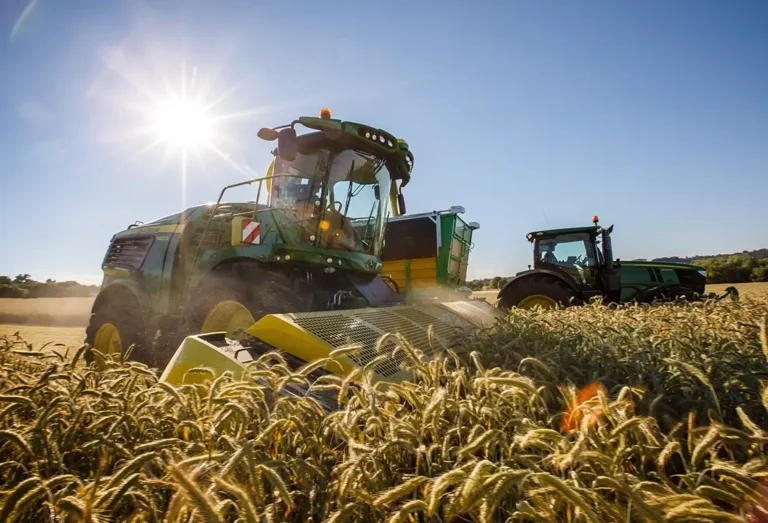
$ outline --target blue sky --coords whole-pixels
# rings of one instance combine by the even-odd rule
[[[32,273],[33,277],[99,281],[100,262],[112,234],[136,220],[146,221],[216,198],[221,186],[265,171],[271,145],[257,139],[256,130],[330,107],[335,117],[376,125],[408,140],[416,158],[413,180],[405,190],[409,213],[464,205],[467,220],[482,223],[470,261],[470,277],[509,275],[524,268],[532,256],[524,233],[540,228],[589,224],[592,214],[615,226],[614,247],[621,258],[706,254],[768,247],[768,3],[762,1],[490,2],[333,2],[87,1],[67,2],[6,0],[0,4],[0,185],[3,197],[0,207],[0,274]],[[148,148],[159,136],[145,132],[154,112],[185,84],[189,95],[214,103],[216,153],[203,146],[189,156],[184,180],[179,149],[167,144]]]

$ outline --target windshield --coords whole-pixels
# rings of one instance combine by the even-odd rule
[[[589,235],[580,233],[574,234],[561,235],[555,238],[539,240],[537,252],[538,261],[566,267],[596,265]]]
[[[355,150],[346,150],[336,153],[323,149],[309,154],[298,154],[295,160],[288,162],[278,157],[275,162],[270,193],[270,207],[284,209],[284,221],[291,221],[292,227],[282,224],[281,229],[293,229],[300,237],[301,242],[310,242],[324,248],[358,252],[380,256],[388,208],[388,199],[390,187],[390,175],[382,159],[364,152]]]

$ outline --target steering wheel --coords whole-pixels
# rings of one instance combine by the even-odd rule
[[[335,201],[329,206],[327,208],[328,211],[334,211],[340,214],[341,214],[342,208],[342,203],[339,201]],[[337,209],[333,208],[337,206],[338,207]]]

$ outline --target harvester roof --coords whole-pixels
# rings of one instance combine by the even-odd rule
[[[269,141],[276,140],[278,136],[277,129],[291,127],[300,124],[314,131],[305,134],[296,136],[297,149],[301,152],[309,152],[319,146],[326,148],[341,150],[345,148],[360,148],[385,159],[389,164],[391,178],[401,180],[404,187],[410,180],[414,162],[414,157],[406,141],[393,135],[385,130],[360,123],[331,118],[329,109],[322,109],[320,118],[303,116],[286,125],[271,129],[265,128],[259,131],[259,137]],[[277,148],[272,154],[277,154]]]

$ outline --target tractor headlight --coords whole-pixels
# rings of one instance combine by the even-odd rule
[[[378,131],[368,128],[361,127],[358,132],[358,135],[379,145],[384,146],[389,149],[396,149],[397,140],[392,136],[379,130]]]
[[[702,276],[706,278],[707,274],[707,271],[705,270],[701,270],[697,272]]]

